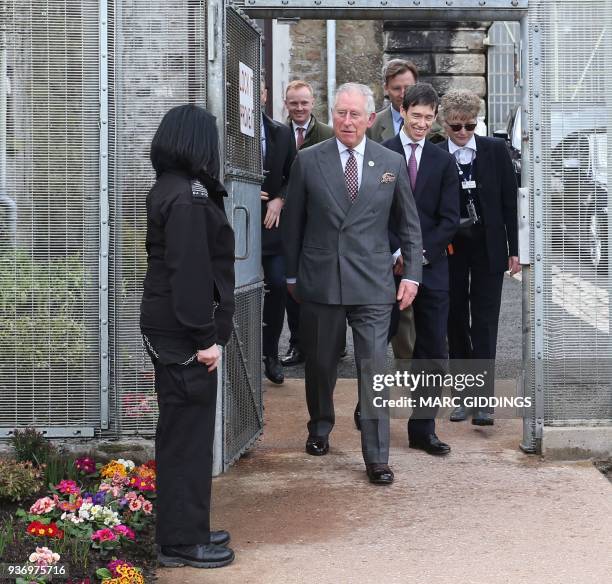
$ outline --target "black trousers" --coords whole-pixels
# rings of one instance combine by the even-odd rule
[[[265,292],[263,306],[262,351],[263,357],[278,357],[278,346],[284,322],[284,317],[287,295],[284,255],[262,255],[262,265],[264,273]]]
[[[170,362],[189,355],[190,349],[177,358],[177,351],[166,352],[158,339],[153,339],[152,343],[160,356],[152,359],[155,369],[155,386],[159,408],[159,415],[155,440],[157,471],[157,501],[156,540],[159,545],[205,544],[210,542],[210,508],[217,387],[217,371],[209,373],[206,366],[193,361],[188,366]]]
[[[413,304],[414,320],[416,335],[413,356],[412,366],[415,373],[421,372],[444,375],[448,370],[447,324],[449,308],[449,291],[433,289],[421,284]],[[410,438],[417,438],[426,436],[435,432],[435,419],[438,407],[415,407],[408,423],[408,433]],[[441,396],[442,388],[438,383],[418,386],[412,397],[418,400],[430,397],[435,398]]]
[[[489,381],[479,394],[492,396],[494,392],[494,361],[496,357],[496,349],[504,272],[490,272],[484,228],[476,226],[466,233],[457,235],[453,243],[454,253],[449,259],[450,289],[450,305],[448,325],[449,354],[454,368],[458,367],[454,360],[489,360],[488,366],[481,361],[478,366],[482,368],[486,366],[490,373],[487,377]]]
[[[301,349],[299,332],[300,310],[300,304],[297,303],[290,294],[287,294],[286,303],[287,322],[290,330],[290,337],[289,342],[291,347],[295,346]]]

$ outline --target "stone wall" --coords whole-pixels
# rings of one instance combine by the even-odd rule
[[[375,94],[377,104],[382,102],[381,70],[383,59],[383,27],[381,21],[364,21],[351,20],[336,22],[336,77],[337,85],[350,81],[360,82],[370,86]],[[291,27],[291,39],[290,80],[301,78],[312,84],[316,95],[315,116],[327,122],[327,58],[326,25],[325,21],[309,20],[301,20]]]

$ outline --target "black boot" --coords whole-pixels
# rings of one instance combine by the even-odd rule
[[[220,567],[230,564],[234,559],[234,553],[230,548],[213,544],[197,544],[189,545],[161,546],[158,556],[158,560],[161,566],[166,567],[181,567],[186,565],[197,568],[213,568]]]

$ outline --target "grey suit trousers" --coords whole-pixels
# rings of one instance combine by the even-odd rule
[[[386,409],[369,407],[375,394],[372,387],[372,374],[384,371],[388,344],[387,340],[392,304],[366,305],[336,305],[302,302],[300,312],[300,335],[302,347],[306,357],[305,371],[306,398],[310,419],[307,426],[310,435],[324,437],[328,436],[335,423],[333,392],[336,384],[338,362],[345,343],[347,321],[353,332],[354,350],[357,370],[359,396],[366,407],[362,407],[361,434],[362,450],[365,463],[388,463],[389,449],[389,415]]]

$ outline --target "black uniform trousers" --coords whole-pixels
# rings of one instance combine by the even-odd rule
[[[300,308],[300,304],[297,303],[289,293],[286,299],[286,307],[287,321],[290,332],[290,337],[289,342],[291,347],[297,347],[301,350],[299,334]]]
[[[287,289],[285,275],[285,267],[284,256],[281,254],[271,255],[262,255],[262,264],[264,275],[265,292],[263,306],[262,349],[263,356],[277,358],[279,341],[282,332],[287,296]]]
[[[478,363],[478,367],[487,367],[488,371],[487,379],[491,381],[478,394],[493,396],[494,366],[504,272],[490,272],[484,226],[476,225],[465,231],[459,231],[453,242],[454,254],[449,257],[450,291],[450,305],[448,327],[449,353],[451,360],[490,360],[489,364]]]
[[[449,294],[448,290],[433,289],[421,283],[413,304],[414,320],[416,336],[413,354],[412,369],[415,374],[423,372],[443,375],[448,372],[447,324],[449,309]],[[431,397],[435,399],[441,396],[442,388],[440,384],[418,385],[412,396],[416,401],[417,407],[413,408],[413,412],[408,423],[408,434],[410,439],[417,439],[435,433],[435,418],[438,408],[432,407],[418,406],[419,400]]]
[[[188,366],[170,362],[188,356],[189,350],[176,359],[177,352],[166,353],[159,340],[148,336],[160,357],[151,356],[155,369],[155,385],[159,409],[159,415],[155,441],[157,473],[156,483],[157,491],[156,542],[161,545],[206,544],[210,542],[210,508],[215,420],[217,392],[217,370],[209,373],[206,366],[194,360]]]

